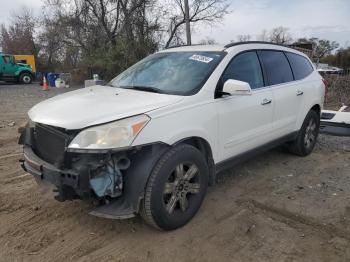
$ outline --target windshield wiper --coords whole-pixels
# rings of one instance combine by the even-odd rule
[[[118,86],[119,88],[132,89],[142,91],[157,93],[164,93],[164,91],[160,89],[154,87],[146,86]]]

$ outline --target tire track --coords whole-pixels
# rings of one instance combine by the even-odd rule
[[[350,231],[342,229],[332,224],[322,223],[311,217],[308,217],[300,214],[296,214],[287,210],[271,206],[257,201],[253,199],[249,199],[247,200],[237,200],[237,203],[242,206],[242,205],[248,207],[248,208],[263,211],[266,215],[266,213],[273,219],[277,221],[282,222],[290,226],[295,228],[299,225],[307,226],[312,228],[317,231],[320,231],[334,237],[339,237],[350,241]]]

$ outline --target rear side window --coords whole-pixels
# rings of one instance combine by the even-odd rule
[[[288,61],[286,57],[283,52],[279,51],[261,50],[260,52],[259,50],[259,55],[265,68],[268,82],[268,85],[274,85],[288,82],[293,81],[293,75]]]
[[[250,51],[235,56],[228,66],[223,74],[222,79],[222,83],[229,79],[232,79],[242,81],[249,83],[252,89],[263,87],[264,85],[263,77],[259,60],[257,55],[255,51]]]
[[[285,53],[287,56],[289,61],[292,68],[294,74],[295,80],[299,80],[304,78],[309,75],[313,72],[313,68],[309,61],[304,57],[299,55],[287,52]]]

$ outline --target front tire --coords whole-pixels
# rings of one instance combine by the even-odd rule
[[[209,170],[204,156],[199,150],[192,146],[185,144],[181,144],[169,150],[169,151],[162,156],[154,167],[146,186],[145,194],[142,206],[141,215],[147,223],[159,229],[166,230],[173,230],[182,226],[189,222],[199,209],[205,196],[208,184]]]
[[[320,117],[319,113],[314,110],[311,110],[306,116],[301,128],[298,133],[298,135],[296,139],[290,143],[288,145],[289,151],[297,155],[301,156],[305,156],[309,155],[312,151],[316,143],[319,132],[320,121]]]
[[[28,73],[24,72],[26,73],[21,73],[20,77],[19,78],[20,83],[26,84],[30,84],[32,82],[33,78],[33,76],[29,73]]]

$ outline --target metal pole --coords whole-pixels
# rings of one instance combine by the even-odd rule
[[[184,0],[185,14],[186,31],[187,45],[191,45],[191,37],[190,26],[189,13],[189,9],[188,0]]]

